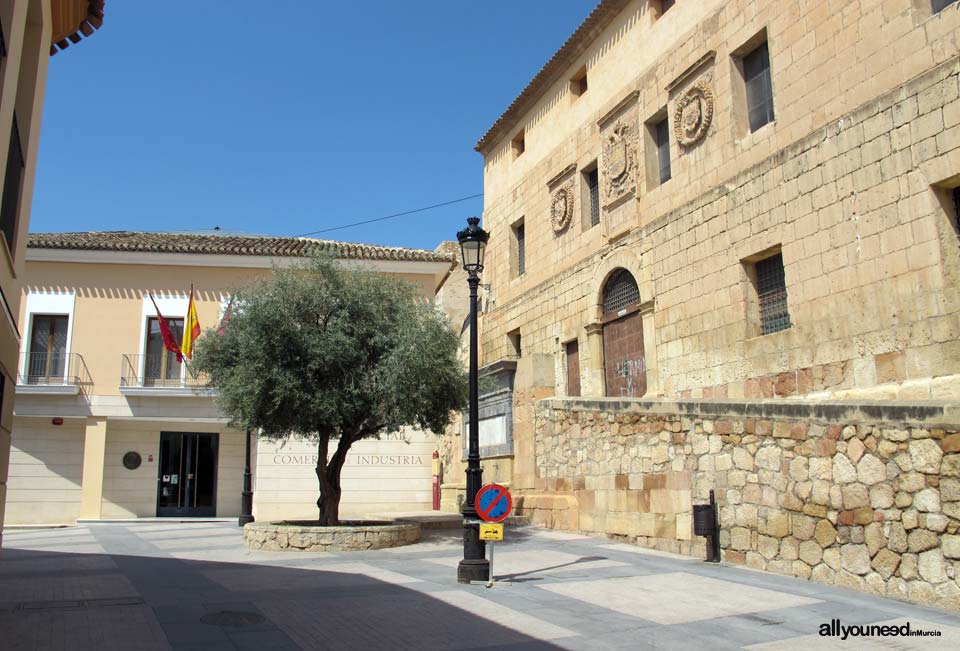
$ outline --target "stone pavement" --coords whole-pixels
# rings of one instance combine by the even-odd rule
[[[509,586],[459,586],[454,580],[461,544],[458,531],[432,530],[416,545],[388,550],[333,554],[248,551],[241,544],[241,532],[234,524],[215,522],[171,522],[95,524],[63,529],[6,531],[0,555],[0,649],[158,649],[372,649],[498,649],[520,651],[539,649],[960,649],[960,616],[800,580],[650,551],[605,540],[521,526],[507,528],[507,541],[496,548],[495,574]],[[817,630],[835,618],[844,626],[873,623],[910,624],[913,629],[939,630],[941,637],[820,637]]]

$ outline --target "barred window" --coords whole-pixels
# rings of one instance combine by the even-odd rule
[[[765,42],[751,52],[743,57],[743,71],[746,88],[746,94],[749,124],[751,132],[755,131],[774,120],[774,115],[768,46]]]
[[[757,262],[755,266],[756,276],[756,285],[760,310],[761,333],[765,335],[790,328],[790,319],[789,315],[782,254],[778,254]]]
[[[604,314],[616,313],[630,305],[640,301],[640,293],[636,282],[632,275],[625,269],[618,269],[611,276],[605,284],[603,295],[603,310]]]
[[[591,226],[597,226],[600,222],[599,180],[598,168],[594,169],[586,173],[586,178],[589,196],[590,216],[590,222]]]
[[[514,269],[516,276],[524,275],[525,271],[525,226],[522,219],[513,227],[515,260]]]
[[[934,14],[938,13],[950,5],[955,3],[959,0],[932,0],[932,11]]]
[[[659,180],[661,184],[667,182],[671,177],[671,167],[669,141],[669,130],[668,119],[665,118],[655,126],[655,135],[659,176]]]

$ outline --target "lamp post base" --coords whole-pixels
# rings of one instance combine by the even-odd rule
[[[470,560],[464,559],[459,562],[457,573],[458,583],[469,584],[476,581],[484,583],[488,583],[490,576],[490,565],[488,559],[480,559]]]
[[[247,524],[254,522],[254,517],[251,515],[240,515],[238,519],[238,526],[242,527]]]

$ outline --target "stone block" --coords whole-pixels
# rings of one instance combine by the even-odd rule
[[[841,547],[841,563],[843,570],[858,575],[863,575],[870,571],[870,557],[866,545],[860,544],[848,544]]]
[[[829,547],[837,540],[837,530],[829,520],[823,519],[818,522],[815,528],[814,538],[821,547]]]
[[[842,487],[843,503],[843,509],[852,510],[861,507],[869,506],[870,502],[867,487],[861,484],[857,483],[846,485]]]
[[[920,553],[918,560],[918,570],[921,578],[929,582],[934,584],[943,582],[947,580],[946,568],[943,555],[940,549],[931,549],[931,550]]]
[[[925,529],[913,529],[908,535],[908,548],[911,553],[917,553],[938,547],[940,543],[938,534]]]
[[[833,475],[833,479],[836,483],[843,484],[851,483],[857,480],[857,470],[845,455],[838,453],[833,458],[833,465],[832,469]]]
[[[885,579],[889,579],[897,570],[901,561],[901,556],[887,549],[881,549],[876,555],[871,562],[871,566],[879,575]]]
[[[871,487],[869,492],[870,506],[875,509],[884,509],[892,507],[894,503],[894,492],[891,486],[887,483],[881,483]]]
[[[879,459],[871,454],[866,454],[860,461],[857,466],[857,477],[860,482],[868,486],[876,484],[886,479],[886,465]]]
[[[938,489],[928,488],[919,492],[914,495],[913,504],[914,508],[921,512],[940,512],[941,508],[940,495]]]
[[[756,465],[761,468],[765,468],[770,470],[777,471],[781,471],[782,452],[779,446],[766,446],[757,451],[755,458]]]
[[[935,474],[939,472],[943,453],[937,442],[931,439],[910,440],[909,451],[914,470],[921,473],[931,474]]]

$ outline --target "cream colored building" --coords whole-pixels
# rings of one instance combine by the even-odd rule
[[[17,318],[23,280],[25,251],[30,216],[49,57],[90,35],[102,25],[104,0],[0,0],[0,142],[0,163],[5,171],[0,178],[0,243],[0,310],[3,314],[0,318],[0,545],[2,540],[15,380],[17,376],[17,356],[21,341]]]
[[[215,392],[163,348],[151,295],[177,335],[183,324],[191,283],[203,331],[218,327],[232,290],[270,273],[271,267],[296,264],[317,247],[334,251],[342,266],[361,266],[410,281],[431,301],[451,269],[452,256],[446,253],[294,238],[117,232],[99,233],[32,234],[26,252],[25,285],[18,321],[25,342],[18,366],[6,524],[72,523],[79,519],[238,516],[245,449],[244,433],[230,429],[215,403]],[[437,445],[432,434],[412,430],[353,445],[343,474],[343,515],[431,508],[431,456]],[[316,445],[294,440],[275,442],[260,440],[253,449],[255,518],[316,518]]]
[[[943,0],[602,0],[476,144],[484,160],[484,228],[489,231],[480,362],[505,391],[481,402],[481,419],[508,427],[485,452],[486,463],[512,464],[511,482],[522,512],[550,526],[591,531],[683,553],[703,553],[702,539],[692,535],[690,508],[715,489],[721,512],[721,540],[727,560],[919,601],[960,607],[959,564],[951,542],[960,528],[959,440],[955,404],[960,398],[960,257],[960,3]],[[905,531],[915,530],[935,542],[931,549],[908,545]]]

